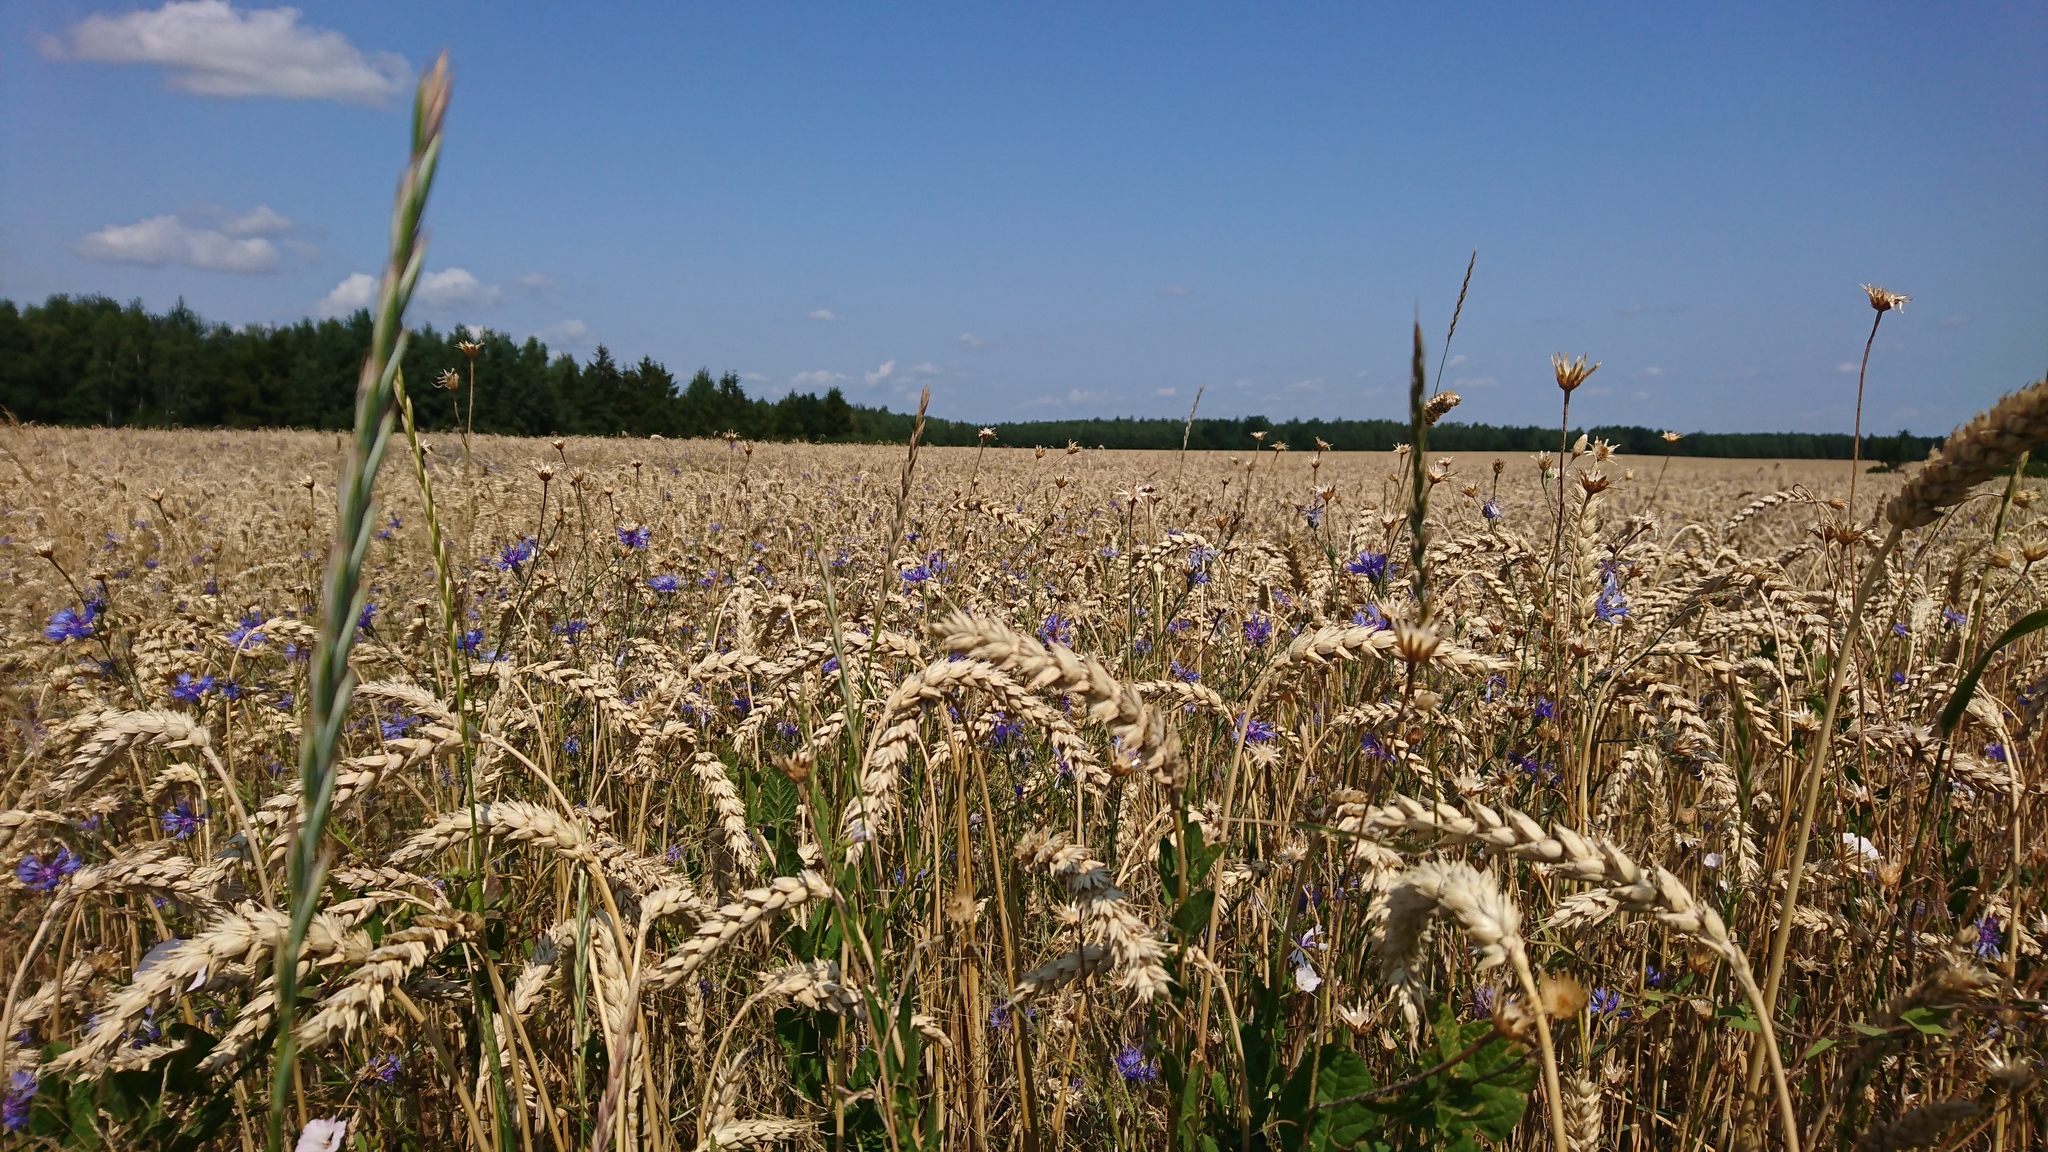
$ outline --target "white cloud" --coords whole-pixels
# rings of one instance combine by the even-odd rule
[[[1184,286],[1176,285],[1170,285],[1159,288],[1157,294],[1163,297],[1186,297],[1191,295],[1190,290]]]
[[[985,339],[971,332],[964,332],[957,338],[961,347],[970,349],[983,347],[986,343]]]
[[[1461,353],[1450,358],[1447,362],[1447,367],[1457,367],[1463,365],[1467,360],[1467,356]]]
[[[820,369],[819,370],[796,373],[791,379],[792,386],[825,386],[847,379],[844,375]]]
[[[1660,378],[1665,374],[1665,370],[1658,366],[1654,365],[1649,365],[1642,369],[1640,375],[1649,378]]]
[[[1842,361],[1835,368],[1836,372],[1842,374],[1855,374],[1858,370],[1858,364],[1854,361]]]
[[[358,272],[351,274],[338,283],[334,289],[315,306],[316,313],[326,317],[341,317],[370,306],[377,288],[377,281],[368,274]]]
[[[763,374],[752,372],[740,373],[740,378],[743,382],[754,383],[764,383],[768,382],[769,378]]]
[[[882,364],[875,371],[864,373],[864,381],[871,386],[878,384],[894,375],[896,366],[896,361],[892,359]]]
[[[277,235],[289,231],[294,222],[265,205],[258,205],[247,212],[232,216],[221,224],[220,231],[231,237],[243,237]]]
[[[1159,397],[1171,398],[1177,396],[1177,389],[1170,387],[1155,389],[1155,395]]]
[[[533,334],[552,348],[582,348],[590,346],[588,325],[579,319],[566,319],[558,323],[546,327]]]
[[[1639,400],[1646,400],[1650,397],[1650,393],[1645,390],[1639,390],[1632,393],[1632,398]]]
[[[1085,391],[1078,389],[1071,389],[1067,396],[1067,404],[1078,406],[1098,399],[1101,394],[1091,391]]]
[[[536,271],[529,271],[513,278],[511,282],[515,287],[535,293],[542,293],[558,291],[561,285],[549,276]]]
[[[431,309],[445,309],[461,307],[488,307],[496,304],[502,295],[498,286],[482,284],[471,271],[460,268],[450,268],[437,272],[423,273],[418,279],[415,290],[415,296],[422,306]]]
[[[1297,381],[1286,385],[1283,391],[1287,393],[1319,393],[1324,391],[1324,380],[1320,377]]]
[[[815,321],[828,322],[835,322],[840,318],[828,309],[819,309],[808,313],[807,318]]]
[[[172,263],[206,270],[250,274],[276,272],[282,259],[274,243],[260,236],[238,238],[217,230],[189,227],[177,217],[165,214],[128,225],[110,225],[79,240],[75,250],[84,259],[159,267]]]
[[[1951,315],[1942,319],[1938,324],[1945,329],[1959,329],[1967,326],[1969,322],[1967,317],[1962,315]]]
[[[317,99],[376,106],[407,90],[413,72],[403,57],[391,52],[363,53],[338,32],[299,25],[300,10],[289,7],[239,11],[223,0],[171,0],[157,10],[90,16],[69,30],[68,40],[46,38],[42,45],[45,54],[56,58],[112,64],[154,64],[167,69],[172,87],[198,95],[227,98],[269,96],[293,99]]]

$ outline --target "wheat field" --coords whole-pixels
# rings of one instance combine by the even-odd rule
[[[1249,441],[1238,455],[432,436],[384,461],[363,578],[320,880],[294,967],[297,1002],[282,1131],[301,1148],[1420,1148],[2039,1147],[2043,1137],[2040,694],[2048,653],[2035,637],[1998,649],[1951,737],[1936,726],[1963,672],[2041,598],[2032,567],[2048,555],[2035,484],[1992,477],[1880,548],[1899,476],[1862,474],[1851,519],[1848,463],[1625,458],[1584,442],[1555,460],[1328,453]],[[254,1148],[265,1144],[292,899],[283,861],[307,809],[296,772],[346,438],[308,433],[15,429],[0,434],[5,695],[6,1139],[28,1146]]]

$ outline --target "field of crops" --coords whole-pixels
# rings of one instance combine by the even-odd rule
[[[1581,442],[1563,461],[1338,453],[1248,441],[1240,455],[594,440],[392,439],[347,635],[354,678],[311,880],[286,867],[309,807],[300,777],[345,439],[327,434],[15,430],[0,433],[0,642],[7,721],[0,789],[7,1139],[30,1146],[259,1148],[268,1137],[283,975],[295,982],[281,1131],[302,1148],[1409,1148],[2039,1147],[2043,1139],[2041,690],[2048,647],[1992,642],[2043,598],[2032,569],[2048,552],[2035,486],[1987,476],[2013,442],[1981,433],[1898,502],[1899,476],[1861,475],[1851,522],[1848,464],[1633,459]],[[1990,652],[1989,670],[1950,738],[1938,723],[1964,672]],[[2034,435],[2042,385],[2002,425]]]

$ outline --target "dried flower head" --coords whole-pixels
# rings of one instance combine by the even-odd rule
[[[1578,387],[1601,366],[1597,362],[1588,367],[1585,356],[1581,355],[1576,360],[1568,361],[1562,354],[1553,354],[1552,363],[1556,381],[1559,388],[1568,394]]]
[[[1589,995],[1581,983],[1569,975],[1553,975],[1546,973],[1541,980],[1539,991],[1545,1014],[1553,1019],[1565,1019],[1574,1017],[1589,1004]]]
[[[1866,293],[1873,309],[1880,313],[1895,310],[1902,310],[1903,306],[1911,300],[1911,296],[1891,292],[1881,287],[1865,283],[1862,287]]]

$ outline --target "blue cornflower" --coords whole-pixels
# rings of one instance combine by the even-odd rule
[[[53,857],[46,862],[34,856],[25,856],[16,869],[17,880],[32,890],[46,893],[54,890],[64,879],[77,871],[83,866],[81,860],[70,852],[68,847],[60,846]]]
[[[1345,564],[1346,571],[1376,581],[1384,579],[1388,573],[1389,560],[1386,554],[1367,551],[1361,553],[1354,559]]]
[[[1391,625],[1376,603],[1370,603],[1355,611],[1351,621],[1353,627],[1368,627],[1378,630],[1389,630]]]
[[[1503,517],[1502,509],[1497,499],[1489,497],[1482,505],[1481,511],[1484,518],[1490,522],[1497,522]]]
[[[1490,985],[1483,985],[1474,990],[1469,1007],[1470,1015],[1477,1019],[1491,1016],[1494,1010],[1496,994],[1494,987]]]
[[[650,589],[658,593],[667,594],[677,591],[679,584],[678,577],[671,574],[658,574],[648,578],[647,584]]]
[[[1539,720],[1546,720],[1553,719],[1556,714],[1556,706],[1555,702],[1547,698],[1539,696],[1535,704],[1534,715]]]
[[[1376,735],[1368,733],[1362,736],[1360,742],[1360,750],[1367,758],[1391,762],[1394,758],[1392,753]]]
[[[1995,916],[1986,915],[1977,920],[1973,925],[1977,932],[1977,940],[1972,950],[1981,958],[1994,959],[2002,956],[2003,928],[2002,922]]]
[[[226,637],[228,643],[238,650],[262,645],[267,639],[259,629],[264,622],[261,612],[253,612],[241,619],[237,626]]]
[[[1320,527],[1323,514],[1323,505],[1319,502],[1308,506],[1301,506],[1296,510],[1302,514],[1308,526],[1312,529],[1316,529]]]
[[[1127,1083],[1135,1084],[1150,1083],[1158,1080],[1160,1074],[1157,1062],[1146,1058],[1138,1047],[1126,1044],[1114,1055],[1114,1063],[1119,1073]]]
[[[2008,758],[2005,746],[2000,743],[1992,743],[1985,746],[1983,754],[1987,759],[2002,763],[2006,762]]]
[[[491,561],[492,565],[502,571],[517,572],[522,565],[532,560],[536,552],[536,542],[531,538],[523,537],[501,548],[499,554]]]
[[[1236,734],[1249,743],[1269,743],[1277,736],[1277,729],[1270,722],[1240,716]]]
[[[1602,623],[1618,623],[1629,615],[1629,606],[1619,587],[1617,573],[1610,571],[1607,575],[1601,591],[1595,599],[1594,616]]]
[[[749,696],[743,694],[734,697],[731,703],[731,707],[737,717],[743,718],[751,711],[753,704]]]
[[[1618,991],[1604,988],[1595,988],[1591,993],[1589,1003],[1590,1010],[1596,1018],[1611,1016],[1617,1019],[1625,1017],[1628,1013],[1623,1007],[1622,997]]]
[[[472,656],[476,654],[484,639],[484,634],[481,629],[465,631],[457,641],[458,650]]]
[[[1908,625],[1904,622],[1895,622],[1893,626],[1893,631],[1895,635],[1902,637],[1906,637],[1910,635],[1910,631]]]
[[[1071,647],[1074,627],[1074,623],[1054,613],[1046,618],[1036,633],[1039,639],[1048,644],[1054,644]]]
[[[991,733],[991,743],[997,746],[1006,746],[1025,732],[1025,724],[1020,721],[1011,721],[997,713],[997,718],[992,726]]]
[[[54,642],[60,642],[90,638],[94,633],[93,625],[99,613],[99,602],[89,600],[81,611],[66,606],[53,615],[43,630],[44,637]]]
[[[829,658],[822,664],[820,669],[821,673],[827,675],[836,674],[840,668],[839,659],[835,656]]]
[[[401,521],[397,516],[393,515],[386,526],[377,530],[374,535],[377,540],[389,540],[393,538],[394,530],[401,526]]]
[[[1944,608],[1942,614],[1945,622],[1952,627],[1959,627],[1967,621],[1967,615],[1953,608]]]
[[[1273,632],[1273,626],[1270,620],[1262,614],[1258,614],[1245,621],[1243,630],[1247,643],[1255,648],[1262,648],[1270,638]]]
[[[1168,622],[1167,631],[1172,635],[1180,635],[1193,626],[1190,620],[1183,618],[1179,618]]]
[[[1196,670],[1185,667],[1176,660],[1171,660],[1170,665],[1170,674],[1175,678],[1187,683],[1199,683],[1201,678],[1200,673]]]
[[[1106,560],[1116,560],[1120,555],[1119,550],[1113,545],[1107,545],[1099,550],[1099,555]]]
[[[590,625],[587,621],[579,620],[571,620],[555,627],[554,632],[565,637],[572,644],[584,633],[589,629]]]
[[[358,631],[369,632],[374,628],[375,617],[380,607],[374,603],[365,603],[357,623]]]
[[[402,1068],[402,1060],[398,1055],[386,1054],[374,1058],[370,1063],[367,1070],[368,1077],[374,1079],[387,1086],[393,1084]]]
[[[215,689],[217,683],[216,678],[208,673],[195,680],[190,673],[179,673],[170,694],[175,699],[189,703],[199,703],[205,694]]]
[[[1206,566],[1218,555],[1215,549],[1202,546],[1191,548],[1188,554],[1186,568],[1186,580],[1189,587],[1210,583],[1211,578]]]
[[[0,1103],[0,1127],[9,1132],[20,1132],[28,1126],[31,1104],[39,1089],[38,1079],[33,1071],[19,1070],[10,1074],[8,1089]]]
[[[643,526],[631,528],[620,528],[615,531],[621,545],[627,548],[635,550],[643,550],[647,548],[649,541],[650,533],[648,528]]]
[[[566,755],[574,756],[580,753],[581,748],[580,739],[572,734],[563,741],[563,750]]]
[[[395,715],[389,719],[380,723],[380,728],[383,739],[390,740],[402,737],[412,727],[421,722],[421,717],[412,715]]]
[[[204,822],[203,817],[195,811],[189,801],[182,801],[160,814],[160,824],[164,833],[174,840],[187,840],[198,831]]]

